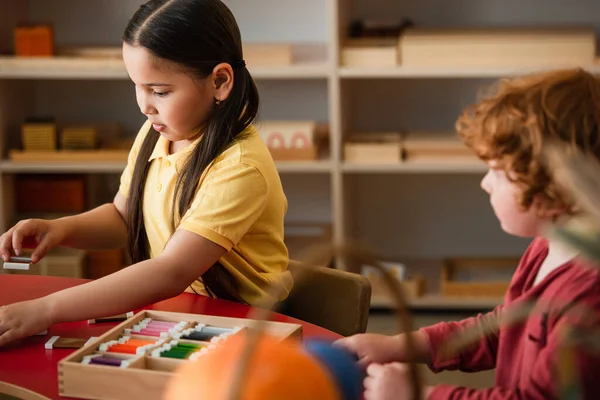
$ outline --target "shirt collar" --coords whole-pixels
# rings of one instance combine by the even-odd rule
[[[158,158],[166,158],[168,157],[171,161],[175,161],[185,156],[190,154],[196,146],[200,140],[202,136],[200,136],[193,141],[187,146],[179,152],[173,154],[169,154],[170,141],[166,139],[161,135],[158,140],[150,157],[147,162],[150,162]]]

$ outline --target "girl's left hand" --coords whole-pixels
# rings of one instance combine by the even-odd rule
[[[16,303],[0,307],[0,348],[13,341],[40,333],[52,325],[50,314],[43,298]]]
[[[384,400],[413,399],[412,386],[410,382],[410,372],[408,364],[396,363],[386,364],[370,364],[366,371],[367,375],[364,380],[364,400]],[[425,388],[423,398],[428,398],[429,388]]]

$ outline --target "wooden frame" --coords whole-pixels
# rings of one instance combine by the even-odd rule
[[[124,336],[124,330],[132,327],[146,318],[174,322],[184,321],[188,323],[187,327],[192,327],[197,323],[226,328],[252,329],[252,325],[255,321],[251,319],[225,317],[158,311],[144,310],[115,327],[59,362],[58,366],[59,384],[59,392],[60,396],[90,399],[128,400],[134,398],[153,399],[160,400],[166,384],[172,377],[175,370],[182,364],[191,361],[166,358],[157,358],[150,355],[151,349],[143,355],[123,355],[122,357],[131,361],[129,367],[120,367],[86,364],[81,363],[85,356],[102,353],[98,351],[101,344]],[[302,326],[298,324],[266,321],[265,332],[279,337],[283,340],[302,338]]]

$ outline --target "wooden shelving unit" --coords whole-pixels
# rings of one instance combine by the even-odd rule
[[[427,67],[353,68],[340,65],[340,50],[350,21],[359,18],[413,18],[418,24],[437,26],[578,23],[600,26],[600,5],[594,0],[584,0],[575,6],[556,0],[539,0],[524,7],[514,0],[482,3],[475,0],[462,0],[461,8],[480,11],[472,13],[436,13],[430,11],[439,4],[432,2],[345,0],[294,0],[283,2],[260,0],[256,2],[228,2],[240,24],[244,40],[251,42],[291,42],[296,45],[294,64],[281,67],[249,67],[263,95],[262,119],[313,119],[329,123],[329,159],[312,162],[279,162],[278,167],[290,199],[289,219],[332,223],[334,240],[338,243],[353,238],[367,243],[386,259],[472,253],[483,254],[519,254],[528,242],[508,237],[499,228],[485,196],[477,186],[487,167],[477,160],[421,162],[390,164],[357,164],[344,162],[343,141],[349,131],[370,131],[452,129],[454,120],[462,108],[476,99],[478,89],[500,77],[556,67]],[[26,59],[5,55],[0,57],[0,173],[1,200],[0,229],[5,230],[13,212],[11,201],[12,186],[21,173],[75,173],[119,175],[124,163],[18,163],[7,160],[8,151],[17,140],[19,125],[26,116],[33,114],[54,115],[63,120],[84,120],[91,116],[100,120],[121,120],[132,133],[140,126],[140,114],[130,115],[129,110],[137,110],[134,93],[121,60],[66,57]],[[40,21],[55,23],[58,45],[120,45],[120,31],[141,0],[110,0],[106,2],[31,0],[0,0],[3,11],[0,16],[0,53],[12,51],[12,29],[17,22]],[[414,301],[414,307],[459,308],[470,302],[444,299],[432,295]],[[94,22],[85,27],[76,22],[83,14],[111,16],[110,30]],[[600,72],[600,64],[581,66],[593,72]],[[336,265],[340,268],[347,267],[340,256]],[[85,97],[85,109],[76,104]],[[493,299],[481,304],[491,305],[498,300]]]

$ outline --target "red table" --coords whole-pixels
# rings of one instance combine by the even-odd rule
[[[27,338],[9,347],[0,348],[0,381],[23,387],[53,399],[58,399],[58,386],[57,363],[75,350],[62,349],[44,350],[44,343],[52,336],[83,338],[101,335],[118,323],[88,324],[86,320],[81,322],[56,324],[50,328],[47,336]],[[51,293],[87,282],[83,279],[14,275],[0,275],[0,306],[44,296]],[[210,298],[182,292],[179,296],[154,304],[144,309],[244,318],[252,311],[251,307],[223,300]],[[297,323],[302,324],[304,337],[319,337],[329,339],[338,339],[340,335],[311,324],[279,314],[273,316],[273,321]]]

